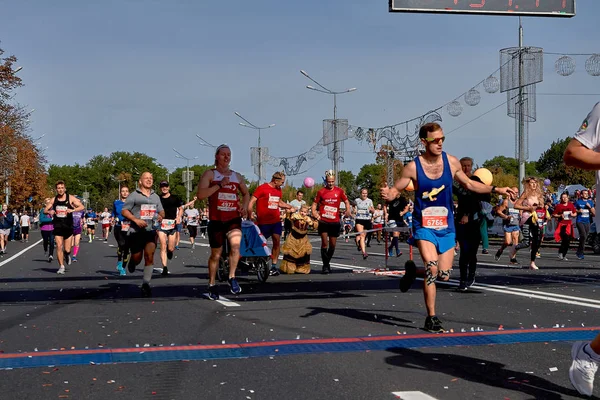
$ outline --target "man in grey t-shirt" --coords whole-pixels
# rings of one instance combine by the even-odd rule
[[[135,272],[136,266],[140,263],[143,255],[145,261],[142,288],[141,286],[142,297],[151,297],[151,289],[149,284],[152,276],[154,259],[153,259],[156,246],[156,229],[160,226],[160,222],[164,216],[164,210],[159,197],[152,189],[153,181],[153,175],[149,172],[144,172],[141,176],[139,182],[139,188],[129,195],[123,206],[121,214],[125,218],[131,221],[130,230],[127,234],[128,242],[131,254],[130,258],[127,264],[130,273]]]

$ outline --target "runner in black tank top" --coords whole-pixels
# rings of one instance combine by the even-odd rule
[[[65,274],[65,257],[67,262],[67,266],[71,264],[71,254],[72,240],[67,240],[73,235],[73,218],[72,213],[75,211],[83,211],[85,206],[74,196],[72,196],[67,193],[65,185],[63,181],[58,181],[55,186],[57,194],[54,199],[47,198],[44,213],[50,213],[53,217],[54,233],[57,252],[57,260],[59,267],[57,274]]]

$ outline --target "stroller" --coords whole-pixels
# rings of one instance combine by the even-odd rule
[[[253,222],[244,220],[242,223],[242,237],[240,245],[240,259],[237,267],[244,272],[257,275],[258,280],[263,283],[267,281],[270,270],[271,252],[266,240],[258,228]],[[229,274],[229,244],[226,239],[224,242],[217,272],[217,278],[220,282],[227,281]]]

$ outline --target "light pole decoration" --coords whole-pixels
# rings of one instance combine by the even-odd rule
[[[333,137],[331,140],[326,137],[327,129],[324,130],[324,145],[331,144],[333,145],[333,150],[331,155],[334,173],[335,173],[335,184],[338,185],[338,173],[340,160],[343,156],[340,149],[340,142],[348,138],[348,125],[347,120],[337,120],[337,109],[336,98],[338,94],[350,93],[357,90],[357,88],[351,88],[341,91],[333,91],[325,87],[314,79],[305,71],[301,70],[302,75],[303,75],[320,87],[318,88],[308,85],[305,88],[326,94],[333,95],[334,99],[333,119],[331,122],[333,126]],[[344,127],[342,130],[342,138],[339,137],[340,133],[338,127],[339,123],[343,121],[345,122]],[[324,127],[327,122],[327,120],[324,120]]]
[[[186,189],[186,204],[189,203],[189,198],[190,186],[191,182],[193,179],[193,170],[191,175],[189,169],[189,164],[190,160],[194,160],[199,158],[197,157],[189,158],[184,156],[178,151],[174,148],[173,149],[176,154],[176,157],[179,158],[186,160],[187,164],[186,165],[186,173],[184,179],[182,179],[185,185]]]
[[[242,126],[253,129],[258,131],[258,138],[257,157],[250,157],[253,158],[258,158],[257,162],[254,162],[251,160],[252,165],[258,165],[258,171],[256,171],[258,176],[258,183],[260,184],[263,178],[263,168],[262,170],[263,159],[268,158],[268,148],[261,148],[261,130],[271,128],[275,126],[275,124],[271,124],[267,126],[263,127],[259,127],[253,124],[246,119],[237,112],[234,113],[246,123],[238,123]]]

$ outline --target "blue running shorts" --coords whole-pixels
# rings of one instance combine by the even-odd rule
[[[422,240],[430,242],[434,244],[436,248],[438,254],[442,254],[449,250],[454,248],[456,244],[456,237],[455,232],[440,231],[432,229],[426,228],[421,228],[413,231],[413,236],[406,242],[412,245],[416,245],[416,240]]]

